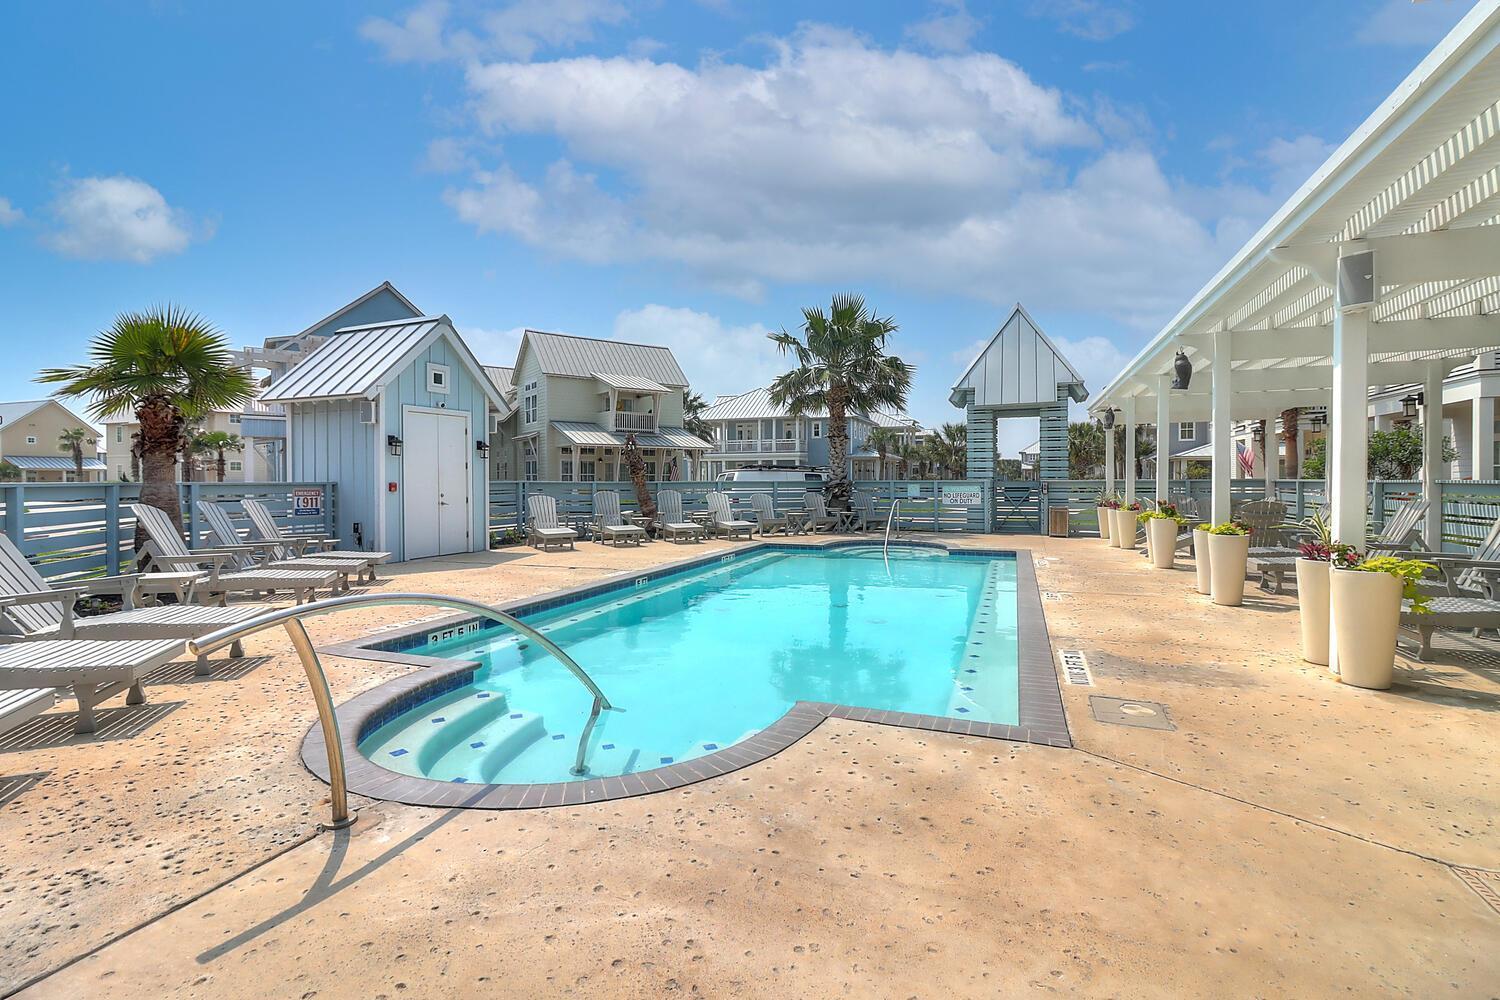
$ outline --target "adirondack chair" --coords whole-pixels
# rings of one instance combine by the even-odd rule
[[[177,640],[139,640],[45,639],[0,646],[0,689],[25,691],[70,686],[78,703],[79,716],[75,731],[80,734],[94,733],[97,727],[94,708],[104,700],[127,689],[126,704],[141,704],[147,701],[141,681],[151,671],[173,660],[182,651],[183,643]]]
[[[134,515],[148,537],[145,553],[154,563],[168,570],[196,569],[204,573],[192,590],[194,599],[206,595],[224,605],[230,593],[291,592],[297,601],[311,600],[318,588],[334,589],[341,575],[337,571],[264,568],[239,571],[227,568],[253,550],[243,547],[189,550],[167,514],[154,506],[137,503],[130,505]]]
[[[594,512],[593,531],[595,540],[602,544],[608,540],[618,547],[620,542],[627,541],[639,545],[646,540],[646,529],[638,525],[627,523],[620,511],[619,492],[612,490],[602,490],[595,492],[592,499]]]
[[[807,491],[804,497],[804,508],[806,512],[807,524],[809,530],[815,533],[821,530],[832,530],[836,528],[839,520],[828,512],[823,494],[816,491]]]
[[[1418,533],[1427,509],[1426,500],[1416,499],[1403,504],[1386,523],[1380,536],[1367,544],[1367,554],[1378,555],[1406,552],[1426,558],[1425,545]],[[1282,593],[1286,578],[1294,574],[1299,549],[1285,545],[1252,547],[1249,552],[1249,569],[1260,574],[1260,588],[1278,594]]]
[[[795,529],[789,516],[785,513],[776,514],[771,496],[764,493],[755,493],[750,496],[752,510],[751,519],[756,523],[756,529],[763,538],[776,530],[785,535],[791,535]]]
[[[232,608],[184,604],[135,607],[134,588],[123,588],[124,611],[87,617],[75,617],[74,604],[79,597],[98,592],[87,580],[77,585],[50,586],[4,533],[0,534],[0,643],[46,639],[183,640],[197,638],[224,627],[242,623],[270,609],[263,605],[238,605]],[[198,655],[195,672],[203,677],[211,674],[206,655]],[[230,659],[244,655],[237,642],[229,648]],[[130,582],[129,576],[112,580]],[[117,592],[111,585],[105,592]]]
[[[349,575],[360,568],[345,560],[327,559],[318,556],[287,559],[278,558],[275,553],[282,548],[280,543],[261,540],[243,540],[226,510],[218,501],[198,500],[197,510],[207,528],[211,540],[220,547],[231,548],[243,547],[250,550],[234,564],[232,568],[246,570],[261,568],[302,569],[330,571],[339,574],[337,590],[343,593],[349,591]]]
[[[884,527],[885,519],[875,510],[873,498],[864,492],[855,491],[851,497],[851,504],[853,515],[850,523],[854,530],[863,532],[871,529]]]
[[[706,533],[703,526],[688,519],[683,512],[682,495],[679,491],[663,489],[659,493],[657,499],[658,519],[656,523],[661,537],[673,541],[680,541],[684,539],[696,541],[702,539]]]
[[[570,549],[574,548],[578,533],[572,529],[560,526],[556,498],[545,494],[528,494],[527,499],[527,542],[543,550],[549,545],[560,545],[565,542]]]
[[[737,518],[731,509],[728,497],[721,492],[715,491],[707,494],[705,499],[710,512],[709,530],[714,534],[735,537],[742,535],[748,540],[752,539],[755,526],[753,522]]]
[[[241,500],[241,505],[259,538],[283,543],[284,548],[277,553],[277,559],[310,554],[329,559],[346,559],[361,564],[362,580],[372,583],[376,578],[375,566],[388,562],[392,553],[385,552],[330,548],[338,544],[338,539],[319,535],[289,534],[282,531],[269,509],[263,502],[247,498]]]

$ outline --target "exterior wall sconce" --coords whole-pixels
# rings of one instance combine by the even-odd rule
[[[1326,422],[1326,415],[1320,412],[1310,415],[1310,427],[1313,432],[1320,432]]]
[[[1178,349],[1173,363],[1174,377],[1171,387],[1174,390],[1185,390],[1189,388],[1193,372],[1193,367],[1184,350]]]
[[[394,456],[400,456],[402,453],[403,440],[398,436],[393,434],[387,436],[387,445],[390,454]]]
[[[1409,420],[1415,419],[1417,415],[1417,408],[1424,403],[1424,393],[1418,393],[1416,394],[1409,394],[1401,399],[1403,417]]]
[[[1252,437],[1255,442],[1263,442],[1265,435],[1265,430],[1260,423],[1255,423],[1252,428]]]
[[[486,441],[482,439],[478,439],[476,442],[476,450],[481,458],[487,458],[490,448],[490,447]]]

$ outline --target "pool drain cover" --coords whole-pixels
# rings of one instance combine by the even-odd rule
[[[1131,700],[1096,695],[1090,697],[1090,707],[1095,720],[1102,723],[1158,730],[1175,731],[1176,727],[1169,719],[1166,707],[1159,703]]]

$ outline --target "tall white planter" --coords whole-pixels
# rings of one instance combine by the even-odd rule
[[[1230,535],[1209,534],[1207,539],[1210,556],[1210,590],[1213,603],[1226,606],[1238,606],[1242,603],[1246,576],[1249,541],[1249,535]]]
[[[1158,569],[1173,569],[1175,561],[1175,552],[1178,526],[1176,521],[1168,518],[1152,518],[1146,522],[1149,548],[1152,566]]]
[[[1111,537],[1111,509],[1104,507],[1096,507],[1096,512],[1098,519],[1100,537],[1107,542]]]
[[[1193,534],[1193,545],[1196,575],[1196,589],[1198,593],[1206,595],[1211,594],[1211,558],[1208,539],[1211,537],[1207,531],[1201,528],[1195,528]]]
[[[1122,508],[1116,512],[1116,517],[1113,527],[1120,548],[1128,550],[1135,550],[1137,546],[1136,542],[1137,516],[1139,512]]]
[[[1330,565],[1327,561],[1299,558],[1296,562],[1296,569],[1301,637],[1301,656],[1308,662],[1324,665],[1329,663],[1330,600]]]
[[[1122,546],[1123,537],[1119,529],[1119,517],[1120,511],[1114,507],[1106,510],[1107,518],[1110,524],[1109,546],[1118,548]]]
[[[1387,573],[1334,569],[1329,574],[1329,588],[1333,622],[1338,648],[1339,677],[1343,683],[1370,689],[1388,689],[1392,682],[1402,599],[1402,584],[1399,578]]]

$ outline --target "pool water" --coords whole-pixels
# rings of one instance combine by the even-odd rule
[[[817,551],[765,550],[524,617],[568,652],[590,674],[618,710],[603,712],[589,742],[586,778],[619,775],[702,756],[746,738],[774,722],[800,699],[1015,725],[1018,711],[1015,561],[1007,557],[952,555],[933,549],[892,547],[888,562],[876,546]],[[531,783],[576,780],[570,772],[592,700],[578,680],[540,648],[499,626],[411,650],[426,655],[481,662],[471,684],[435,698],[380,726],[359,742],[362,753],[386,769],[445,781]]]

